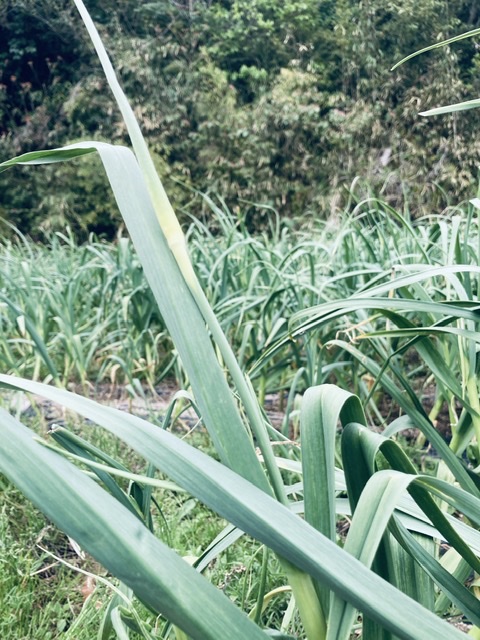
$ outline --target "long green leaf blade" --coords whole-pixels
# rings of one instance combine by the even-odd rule
[[[0,452],[0,467],[3,473],[40,509],[55,523],[124,583],[131,587],[142,601],[186,631],[191,638],[217,640],[224,637],[264,639],[264,634],[221,593],[164,544],[154,537],[142,523],[115,499],[108,494],[76,467],[37,442],[34,434],[4,411],[0,409],[0,421],[3,443]]]
[[[308,389],[303,398],[301,414],[302,458],[305,520],[332,541],[336,541],[335,467],[335,439],[338,421],[341,413],[350,413],[348,420],[366,421],[358,398],[332,385],[322,385]],[[327,616],[330,605],[330,591],[321,585],[316,585],[323,610]]]
[[[128,148],[97,142],[84,142],[61,149],[30,154],[9,161],[0,166],[29,163],[50,162],[94,151],[98,152],[103,163],[117,202],[133,241],[160,310],[189,376],[193,391],[204,421],[223,462],[266,491],[270,491],[268,484],[236,405],[235,401],[220,367],[202,317],[176,262],[168,247],[152,206],[143,178],[133,153]],[[162,264],[159,269],[159,256]]]
[[[300,569],[326,585],[341,597],[402,639],[420,640],[437,635],[445,640],[461,638],[462,634],[442,621],[384,581],[285,507],[227,468],[168,433],[141,419],[101,405],[63,390],[1,374],[0,381],[13,388],[34,392],[61,403],[115,433],[158,468],[220,515],[265,544]],[[4,459],[0,464],[9,464]]]

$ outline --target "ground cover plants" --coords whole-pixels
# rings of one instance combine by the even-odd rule
[[[377,258],[359,219],[355,244],[346,227],[328,231],[345,266],[341,273],[318,276],[306,242],[282,255],[253,237],[233,241],[238,227],[220,210],[217,221],[227,243],[220,255],[203,258],[203,278],[213,309],[195,272],[184,235],[164,191],[136,121],[93,24],[81,1],[76,1],[129,132],[134,151],[100,142],[85,142],[54,150],[33,152],[3,163],[2,170],[18,164],[44,164],[99,154],[160,315],[152,324],[152,333],[169,331],[194,405],[210,437],[211,456],[159,425],[65,390],[63,376],[75,374],[88,387],[90,361],[98,351],[88,313],[78,319],[72,307],[83,289],[81,263],[65,281],[70,308],[59,308],[53,293],[45,298],[54,311],[45,321],[41,314],[4,296],[4,322],[14,319],[30,352],[37,377],[44,370],[55,384],[2,374],[0,381],[8,391],[35,393],[63,406],[120,439],[136,453],[130,468],[100,445],[64,425],[53,424],[49,438],[41,438],[5,409],[0,412],[3,437],[0,459],[1,472],[56,525],[120,581],[110,586],[113,595],[103,615],[98,637],[191,638],[349,638],[360,629],[364,638],[461,638],[463,632],[440,618],[455,608],[477,635],[480,622],[478,599],[465,582],[472,572],[480,573],[479,484],[475,471],[478,410],[476,403],[476,280],[478,272],[470,233],[460,236],[459,227],[473,228],[474,210],[458,223],[451,237],[440,223],[425,240],[411,227],[408,218],[385,210],[385,226],[379,228],[380,249],[392,256],[388,226],[398,228],[406,247],[396,246],[395,266]],[[269,553],[264,553],[252,608],[239,606],[201,575],[245,533],[274,554],[285,579],[280,591],[268,584]],[[151,513],[161,512],[165,494],[183,489],[228,523],[206,548],[188,562],[174,552]],[[461,405],[454,446],[447,446],[416,398],[415,368],[400,369],[398,359],[413,346],[438,381],[439,398]],[[301,451],[289,437],[288,423],[281,433],[268,422],[250,381],[257,382],[260,398],[267,388],[306,387],[300,411]],[[326,382],[333,368],[339,377],[347,370],[359,389],[373,396],[381,386],[405,412],[381,434],[369,428],[360,397]],[[408,425],[417,427],[434,446],[441,460],[436,474],[419,473],[391,436]],[[138,315],[139,328],[156,313],[148,298],[134,295],[145,286],[139,279],[128,285],[123,308]],[[42,328],[53,322],[63,341],[64,365],[61,376],[49,354],[51,332]],[[228,294],[233,259],[241,246],[256,256],[252,267],[249,255],[233,271],[241,283],[236,293]],[[262,618],[263,609],[278,593],[287,594],[288,606],[277,618]],[[287,345],[290,379],[269,376],[270,363],[280,367],[282,346]],[[103,277],[92,286],[103,298],[115,281],[102,266]],[[373,356],[351,344],[355,333],[373,345]],[[339,327],[335,320],[349,311],[357,313],[353,324]],[[234,336],[241,326],[238,360],[226,336]],[[328,321],[330,329],[312,340],[304,335]],[[336,516],[348,517],[348,532],[339,538]],[[41,273],[32,278],[25,267],[25,282],[42,289]],[[328,347],[341,357],[324,366],[323,353]],[[204,243],[190,239],[192,257],[204,252]],[[98,259],[101,248],[90,245],[82,255]],[[138,612],[133,599],[140,601],[152,617],[148,620]],[[301,346],[306,355],[296,371],[293,362]],[[273,229],[278,243],[288,243],[287,233]],[[459,383],[450,366],[458,360],[462,378]],[[455,258],[454,264],[444,263],[439,248]],[[364,247],[352,269],[357,241]],[[352,339],[341,341],[336,334],[342,328]],[[469,445],[467,465],[458,457]],[[333,288],[337,291],[334,301],[324,301]],[[259,281],[263,297],[251,288]],[[341,301],[337,292],[345,288],[347,298]],[[343,427],[336,450],[338,422]],[[332,244],[323,250],[327,262]],[[12,345],[5,341],[4,359]],[[380,310],[389,324],[384,330]],[[288,319],[293,306],[299,313]]]

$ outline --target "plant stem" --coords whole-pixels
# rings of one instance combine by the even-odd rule
[[[287,573],[290,585],[294,594],[296,602],[305,631],[308,640],[325,640],[327,632],[327,627],[323,611],[319,602],[312,579],[306,574],[300,571],[291,565],[287,568],[286,563],[282,560],[282,564]]]

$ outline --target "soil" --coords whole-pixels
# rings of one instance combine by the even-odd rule
[[[144,389],[144,395],[131,396],[124,388],[117,385],[102,384],[90,389],[88,395],[80,385],[69,385],[69,390],[80,395],[96,400],[102,404],[124,411],[145,419],[160,419],[168,410],[170,405],[180,391],[175,383],[170,380],[164,380],[161,385],[155,388],[154,393],[148,389]],[[39,396],[31,396],[23,395],[20,400],[15,399],[15,408],[20,410],[21,414],[27,417],[40,414],[45,421],[47,427],[65,422],[67,414],[62,407]],[[174,412],[175,419],[175,428],[181,430],[188,430],[200,425],[198,416],[185,398],[179,395]],[[277,429],[281,426],[284,417],[283,400],[279,394],[268,394],[265,401],[265,411],[272,425]]]
[[[143,388],[143,395],[131,396],[123,386],[108,384],[101,384],[86,390],[79,385],[69,385],[69,391],[89,397],[101,403],[146,419],[157,421],[164,416],[172,402],[177,398],[174,413],[176,430],[188,430],[201,425],[197,415],[173,380],[165,380],[153,390]],[[54,423],[60,424],[66,420],[66,412],[62,407],[39,396],[31,396],[23,395],[20,400],[16,396],[14,408],[27,417],[40,414],[45,421],[47,427]],[[271,424],[278,429],[282,427],[285,415],[285,394],[273,393],[266,395],[264,406],[265,412]],[[384,420],[384,424],[388,424],[401,415],[400,409],[387,393],[383,393],[378,401],[378,407]],[[445,403],[434,424],[437,429],[448,442],[451,437],[450,417]],[[435,402],[435,386],[431,385],[423,388],[421,398],[423,407],[428,415]],[[409,429],[401,433],[408,442],[415,442],[420,432],[416,429]],[[294,411],[290,421],[290,438],[295,439],[299,436]],[[382,432],[382,425],[372,425]]]

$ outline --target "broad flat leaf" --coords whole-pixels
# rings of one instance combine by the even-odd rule
[[[122,190],[122,183],[111,179],[111,168],[104,164],[121,212],[139,255],[159,308],[163,309],[161,299],[165,290],[171,290],[173,307],[177,311],[174,325],[169,322],[169,318],[162,314],[189,376],[202,413],[216,446],[221,446],[220,457],[230,456],[229,466],[268,491],[269,487],[257,461],[253,460],[245,438],[238,433],[241,421],[240,415],[228,389],[223,372],[212,350],[212,344],[203,343],[208,359],[204,359],[196,348],[200,330],[205,330],[197,315],[202,318],[220,352],[240,398],[251,428],[264,457],[266,469],[275,494],[280,501],[286,503],[282,480],[275,463],[263,417],[258,402],[200,285],[188,253],[185,237],[163,186],[132,108],[118,81],[115,71],[93,21],[81,0],[74,1],[91,39],[109,85],[124,119],[138,163],[145,191],[142,197],[150,205],[147,225],[147,213],[139,217],[138,213],[126,197],[118,198]],[[165,269],[165,250],[168,245],[171,274],[175,265],[179,277],[172,281],[167,277],[162,281],[163,291],[156,287],[152,277],[160,268]],[[186,346],[190,356],[186,360],[183,341],[177,342],[174,330],[175,323],[192,335]],[[147,251],[142,250],[146,234],[158,227],[164,245],[154,239]],[[208,373],[207,389],[199,386],[199,380],[195,371],[195,362]],[[221,422],[210,422],[210,415],[220,412],[223,404],[225,411]],[[123,191],[131,179],[130,187],[135,187],[137,179],[124,174]],[[186,296],[190,297],[196,316],[190,316],[186,303]],[[234,458],[245,457],[246,463],[235,463]],[[205,415],[204,410],[209,404],[213,405]],[[175,290],[175,283],[181,284],[183,288]],[[243,473],[235,465],[240,464],[243,468]],[[230,448],[226,444],[232,438]]]
[[[371,566],[397,503],[411,481],[408,475],[392,471],[382,471],[376,473],[369,479],[360,496],[352,520],[344,548],[368,567]],[[338,597],[333,597],[329,622],[327,640],[348,640],[356,614],[356,608]]]
[[[2,447],[0,451],[0,469],[45,515],[90,553],[110,571],[133,590],[142,601],[186,631],[191,638],[217,640],[222,637],[251,638],[264,638],[264,634],[223,595],[170,549],[153,536],[137,518],[87,476],[62,457],[37,442],[35,435],[3,410],[0,410],[0,422],[2,434]]]
[[[359,494],[362,482],[369,473],[373,474],[369,485],[380,472],[375,472],[376,466],[375,459],[380,450],[393,468],[403,472],[402,476],[406,479],[406,486],[414,499],[441,532],[443,537],[469,562],[470,566],[478,570],[480,563],[476,555],[431,498],[431,492],[448,502],[457,510],[462,512],[470,518],[474,524],[480,519],[480,500],[461,489],[437,478],[421,475],[415,475],[415,469],[401,448],[395,443],[378,434],[373,433],[360,425],[350,424],[345,429],[344,438],[349,444],[348,448],[342,444],[343,458],[349,471],[346,477],[353,476],[346,485],[354,486],[354,478],[358,478],[359,488],[352,488],[352,496],[364,501],[364,493]],[[473,596],[440,566],[436,559],[427,553],[422,545],[396,521],[391,521],[391,527],[394,535],[402,545],[461,610],[476,624],[480,619],[480,613],[476,612],[478,606]],[[354,464],[356,457],[360,463],[363,457],[366,461],[365,465]],[[364,467],[368,469],[360,477],[358,469]],[[355,457],[351,454],[354,448],[357,452]],[[391,558],[389,565],[394,563]]]
[[[471,592],[460,582],[446,570],[440,564],[400,523],[395,517],[390,524],[391,531],[402,546],[418,563],[429,577],[436,582],[448,599],[456,605],[467,617],[473,624],[480,625],[480,609],[479,602]],[[399,572],[403,568],[399,567]]]
[[[360,351],[349,342],[338,340],[331,340],[330,344],[338,346],[350,353],[361,362],[366,369],[376,378],[380,379],[383,387],[405,411],[420,430],[425,434],[456,478],[463,487],[475,495],[480,495],[478,489],[459,459],[454,454],[437,431],[433,426],[424,412],[419,410],[403,392],[404,386],[401,390],[373,359]]]

